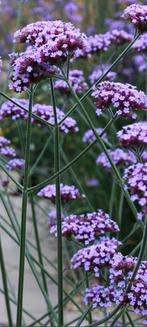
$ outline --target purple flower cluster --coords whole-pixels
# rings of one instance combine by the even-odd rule
[[[25,164],[25,160],[21,159],[13,158],[15,159],[10,159],[12,160],[8,161],[6,166],[8,170],[20,170],[24,168]]]
[[[29,47],[25,52],[18,54],[11,54],[11,64],[12,68],[11,81],[9,85],[9,87],[17,92],[27,91],[32,83],[36,83],[42,80],[50,77],[54,75],[57,71],[56,67],[48,63],[44,62],[45,61],[41,58],[41,54],[40,51]]]
[[[75,92],[75,93],[80,94],[82,93],[88,89],[88,86],[85,80],[84,74],[82,70],[71,70],[69,73],[69,81],[71,85]],[[70,90],[66,81],[61,80],[57,80],[55,83],[55,89],[59,91],[64,94],[70,94]]]
[[[138,203],[141,207],[146,207],[147,205],[147,163],[138,163],[134,165],[132,165],[125,170],[124,175],[124,179],[127,183],[128,187],[128,189],[130,192],[132,201],[137,201]]]
[[[73,0],[68,2],[67,2],[64,7],[64,10],[66,15],[71,22],[75,23],[79,23],[82,21],[82,17],[83,16],[79,15],[78,11],[79,13],[79,8],[78,4],[74,1]]]
[[[123,45],[124,43],[132,41],[132,34],[129,33],[124,30],[120,30],[114,29],[116,30],[112,30],[110,34],[110,38],[111,44],[119,45]]]
[[[111,307],[114,303],[114,302],[116,295],[115,290],[113,286],[106,287],[103,285],[94,285],[90,288],[85,290],[85,294],[84,301],[86,305],[92,305],[93,310],[94,309],[98,307],[101,308],[106,308]]]
[[[85,271],[90,271],[94,272],[95,276],[95,277],[99,277],[99,273],[101,268],[103,267],[107,267],[111,266],[112,261],[113,257],[116,252],[118,248],[118,246],[122,243],[113,238],[105,237],[101,237],[98,242],[97,244],[84,248],[80,249],[77,253],[75,253],[71,260],[71,265],[72,269],[76,269],[80,267],[84,267]]]
[[[92,95],[95,99],[97,108],[97,112],[96,110],[97,115],[100,115],[103,110],[110,107],[114,107],[118,116],[120,116],[136,118],[136,113],[135,115],[134,111],[141,110],[146,110],[147,108],[147,98],[144,92],[142,91],[138,91],[136,87],[132,85],[120,83],[106,81],[99,84],[99,85],[92,94]]]
[[[145,120],[144,122],[140,122],[125,126],[117,133],[117,135],[122,146],[126,147],[130,146],[139,145],[147,145],[147,123]]]
[[[85,197],[85,195],[80,193],[78,189],[75,186],[65,185],[61,183],[60,185],[61,199],[63,203],[67,203],[67,202],[83,198]],[[40,191],[39,191],[37,195],[40,197],[46,198],[55,203],[56,199],[56,188],[55,184],[51,185],[51,184],[45,187]]]
[[[108,232],[116,232],[120,231],[118,226],[114,221],[110,219],[109,215],[105,213],[101,210],[99,210],[96,212],[79,215],[71,215],[63,219],[62,226],[62,235],[68,238],[72,236],[74,236],[76,240],[83,243],[87,245],[93,242],[100,236]],[[56,237],[57,235],[57,225],[53,225],[50,230],[50,233],[55,235]]]
[[[54,210],[48,213],[48,225],[50,229],[51,227],[52,226],[56,224],[57,217],[57,213],[55,208]],[[64,219],[65,217],[63,211],[61,214],[61,218]]]
[[[91,144],[89,143],[91,143],[96,140],[96,138],[93,131],[91,130],[87,130],[89,131],[86,131],[83,137],[83,142]],[[103,128],[97,128],[96,131],[99,135],[103,132]],[[108,140],[106,133],[104,133],[103,138],[102,136],[103,140],[107,142]]]
[[[16,152],[14,148],[6,146],[7,147],[4,147],[0,148],[0,155],[2,155],[9,158],[13,158],[16,157]]]
[[[27,113],[22,109],[17,106],[10,101],[8,100],[3,103],[0,109],[0,120],[2,120],[7,117],[11,117],[14,121],[15,120],[22,118],[27,118]],[[27,99],[19,99],[13,98],[11,99],[15,101],[23,107],[27,109],[28,109],[29,103]]]
[[[54,116],[54,112],[53,107],[49,105],[39,104],[35,104],[33,107],[33,111],[32,109],[33,114],[35,114],[48,122],[53,125],[54,125],[55,121]],[[71,117],[67,117],[61,125],[60,127],[61,131],[62,131],[66,134],[70,132],[73,133],[75,133],[79,131],[79,127],[78,129],[76,120]],[[65,115],[64,114],[61,110],[57,108],[56,110],[58,123],[63,119]],[[32,122],[36,124],[37,122],[34,118]]]
[[[132,4],[125,9],[122,17],[127,20],[128,20],[132,23],[139,29],[143,31],[147,31],[147,5]]]
[[[112,265],[109,271],[110,275],[109,274],[110,284],[113,285],[118,285],[116,286],[125,289],[126,287],[126,281],[128,282],[132,275],[132,272],[137,262],[136,258],[127,256],[123,256],[121,253],[117,253],[113,258]]]
[[[138,72],[142,73],[146,73],[147,69],[147,65],[146,58],[142,55],[136,55],[136,57],[135,55],[133,59],[135,67],[135,68]]]
[[[136,156],[130,151],[125,151],[122,149],[118,148],[114,150],[108,150],[108,152],[109,154],[116,166],[123,166],[125,167],[133,164],[136,163]],[[101,153],[98,157],[96,161],[96,164],[101,166],[106,169],[110,169],[111,167],[111,165],[105,153]]]
[[[6,138],[2,136],[0,136],[0,148],[5,147],[9,145],[10,145],[11,142]]]
[[[91,83],[92,84],[93,84],[97,81],[98,81],[101,76],[108,70],[109,66],[104,64],[97,66],[92,72],[89,77],[89,79]],[[112,81],[116,78],[117,74],[114,72],[112,71],[108,73],[106,77],[106,80],[111,81]]]
[[[147,33],[143,33],[145,34],[142,34],[138,40],[134,43],[133,47],[136,51],[140,53],[141,52],[146,52],[147,50]]]

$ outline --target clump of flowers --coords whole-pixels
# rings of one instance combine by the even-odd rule
[[[96,138],[94,132],[91,130],[87,130],[84,135],[83,138],[83,142],[91,144],[89,143],[91,143],[96,140]],[[97,128],[96,131],[100,136],[103,131],[103,129],[101,128]],[[108,140],[106,133],[104,133],[102,139],[103,137],[103,140],[107,142]]]
[[[50,229],[53,225],[55,225],[57,221],[57,213],[55,208],[54,210],[48,213],[48,225]],[[63,212],[62,211],[61,215],[62,221],[65,217],[65,216]]]
[[[135,25],[138,29],[143,31],[147,31],[147,5],[133,4],[132,4],[125,9],[122,17],[127,20],[128,20]]]
[[[115,110],[117,115],[120,116],[136,118],[136,116],[135,111],[140,110],[147,110],[147,98],[144,92],[142,91],[138,91],[136,87],[132,85],[120,83],[106,81],[101,83],[100,83],[98,87],[96,89],[92,94],[92,95],[95,99],[97,110],[96,112],[98,116],[99,115],[106,109],[110,107],[114,107]]]
[[[147,50],[147,33],[143,33],[145,34],[142,34],[138,40],[134,43],[133,47],[136,51],[140,53],[141,52],[146,52]]]
[[[95,276],[95,277],[99,277],[99,273],[101,268],[111,266],[111,263],[114,255],[117,251],[118,248],[121,243],[114,238],[111,238],[103,236],[99,240],[97,244],[84,248],[80,249],[77,253],[75,253],[71,260],[71,265],[72,269],[76,269],[80,267],[84,267],[85,271],[89,271],[94,272]]]
[[[97,66],[90,75],[89,78],[89,79],[91,83],[92,84],[93,84],[107,71],[109,67],[108,65],[103,64],[98,66]],[[112,81],[116,78],[117,74],[114,72],[112,71],[108,73],[106,77],[106,80],[111,81]]]
[[[45,120],[49,123],[53,125],[55,124],[54,112],[53,107],[49,105],[39,104],[35,104],[32,110],[33,114],[35,114]],[[68,132],[74,133],[78,132],[79,128],[78,128],[76,120],[71,117],[67,117],[61,125],[60,128],[65,134],[70,133]],[[58,108],[56,108],[57,117],[58,123],[64,118],[65,114]],[[37,120],[33,119],[33,123],[36,124]]]
[[[85,195],[80,193],[78,189],[75,186],[71,185],[65,185],[61,183],[60,186],[61,199],[63,203],[67,203],[67,202],[83,198],[85,197]],[[56,197],[56,188],[55,184],[51,184],[45,187],[40,191],[39,191],[37,195],[40,197],[46,198],[55,203]]]
[[[114,221],[110,219],[109,215],[105,213],[101,210],[99,210],[96,212],[79,215],[71,215],[63,219],[62,224],[62,235],[68,238],[72,236],[74,236],[76,240],[83,243],[87,245],[93,242],[100,236],[108,232],[114,233],[119,231],[119,227],[118,226]],[[50,232],[51,234],[55,234],[56,237],[57,235],[57,225],[55,225],[51,227]]]
[[[106,308],[111,307],[114,303],[116,295],[116,291],[113,286],[106,287],[103,285],[94,285],[90,288],[88,288],[85,290],[85,294],[84,301],[86,305],[92,305],[93,310],[94,309],[98,307],[101,308]]]
[[[105,52],[108,51],[108,50],[111,45],[111,41],[110,34],[111,36],[110,32],[108,32],[104,34],[95,34],[94,36],[90,36],[88,39],[88,41],[89,53],[92,54],[101,52]]]
[[[8,161],[6,167],[8,168],[6,169],[13,170],[19,170],[23,169],[25,165],[25,160],[23,159],[16,158],[12,159]]]
[[[121,45],[127,42],[133,41],[132,40],[132,34],[129,33],[124,30],[119,30],[115,29],[113,30],[112,30],[110,34],[110,38],[111,44]]]
[[[120,130],[117,134],[119,140],[123,147],[133,146],[138,145],[142,145],[146,146],[147,144],[147,122],[137,122],[139,123],[130,124],[132,125],[123,126],[122,130]]]
[[[71,85],[75,92],[75,93],[80,94],[87,90],[88,86],[85,80],[83,71],[81,70],[71,70],[69,73],[69,81]],[[57,80],[55,83],[55,89],[59,91],[64,94],[70,94],[70,90],[67,83],[63,80]]]
[[[12,89],[16,91],[17,92],[27,91],[30,87],[31,84],[36,83],[42,80],[50,77],[54,75],[57,71],[57,69],[52,65],[48,63],[44,62],[44,59],[42,59],[41,54],[39,49],[29,48],[24,52],[19,54],[11,54],[11,60],[12,72],[11,76],[10,89]]]
[[[132,201],[136,201],[141,207],[146,207],[147,205],[147,163],[138,163],[134,165],[132,165],[125,170],[124,175],[124,179],[127,183],[128,189],[130,192]]]
[[[3,103],[0,110],[0,120],[2,120],[7,117],[11,117],[14,120],[20,119],[21,118],[26,119],[27,115],[26,111],[25,111],[17,106],[15,104],[8,100]],[[11,99],[15,101],[23,107],[27,109],[28,109],[29,103],[27,99],[21,99],[13,98]]]
[[[116,166],[125,166],[123,167],[129,166],[135,163],[136,163],[136,156],[130,151],[124,151],[123,149],[119,148],[118,148],[114,150],[108,150],[108,152],[109,154]],[[101,153],[98,157],[96,161],[96,164],[101,166],[106,169],[111,169],[111,165],[105,153]]]
[[[147,68],[147,64],[146,60],[144,56],[140,54],[141,55],[137,54],[139,55],[135,55],[133,59],[134,65],[135,65],[135,69],[140,73],[146,73]]]
[[[0,155],[2,155],[9,158],[13,158],[16,157],[16,152],[14,148],[7,146],[5,147],[0,148]]]
[[[11,141],[6,138],[2,136],[0,136],[0,148],[5,147],[9,145],[10,145],[11,142],[9,142]]]

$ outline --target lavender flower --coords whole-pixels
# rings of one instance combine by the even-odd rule
[[[69,81],[73,89],[74,89],[75,93],[80,94],[87,90],[88,88],[88,86],[85,80],[83,71],[81,70],[71,70],[69,73]],[[55,83],[55,89],[59,91],[64,94],[70,94],[70,90],[66,81],[61,80],[57,80]]]
[[[132,85],[105,81],[105,82],[100,83],[98,87],[96,89],[92,94],[92,95],[95,99],[97,108],[97,112],[96,110],[97,115],[100,115],[103,110],[112,106],[114,107],[118,116],[120,116],[136,118],[136,113],[135,115],[134,111],[139,110],[146,110],[147,108],[147,98],[144,92],[142,91],[138,91],[136,87]]]
[[[143,33],[145,34],[142,34],[138,40],[134,43],[133,47],[136,51],[140,53],[141,52],[146,52],[147,50],[147,33]]]
[[[114,238],[110,239],[109,237],[101,237],[96,245],[92,245],[88,247],[80,249],[72,258],[71,261],[71,265],[72,269],[76,269],[80,267],[84,267],[85,271],[93,271],[95,275],[95,277],[99,277],[99,270],[104,267],[108,267],[111,266],[112,261],[113,257],[116,252],[118,248],[118,247],[121,243]]]
[[[96,138],[93,131],[91,130],[87,130],[89,131],[86,131],[83,137],[83,142],[91,144],[89,143],[91,143],[96,140]],[[101,132],[102,134],[103,128],[97,128],[96,131],[100,136]],[[102,139],[103,137],[103,140],[107,142],[108,140],[106,133],[104,133]]]
[[[14,158],[16,156],[16,152],[13,148],[6,146],[7,147],[0,148],[0,155],[2,155],[9,158]]]
[[[8,164],[6,165],[7,169],[12,170],[19,170],[23,169],[25,165],[25,161],[22,159],[14,158],[16,159],[12,159],[6,163]]]
[[[22,109],[17,106],[10,101],[8,100],[3,103],[0,110],[0,120],[2,120],[7,117],[11,117],[14,121],[15,120],[22,118],[27,118],[27,113]],[[15,101],[19,104],[25,108],[28,109],[28,107],[29,103],[27,99],[19,99],[13,98],[11,99]]]
[[[143,31],[147,31],[147,5],[131,4],[133,5],[128,6],[124,11],[123,15],[121,16],[125,19],[128,20],[132,23],[139,29]]]
[[[50,77],[54,75],[57,71],[55,67],[44,61],[45,60],[41,58],[41,55],[40,50],[32,48],[29,47],[25,52],[15,55],[17,54],[11,54],[11,60],[12,72],[10,85],[9,85],[11,90],[12,89],[16,91],[17,92],[27,91],[32,83],[37,83],[42,80]]]
[[[124,126],[117,134],[118,137],[121,144],[125,147],[137,145],[147,145],[147,122],[139,122],[130,125]]]
[[[108,70],[109,66],[104,64],[97,66],[90,75],[89,78],[89,79],[91,83],[92,84],[93,84],[97,81],[98,81],[101,76]],[[114,72],[112,71],[108,73],[106,77],[106,80],[111,81],[112,81],[116,78],[117,74]]]
[[[141,207],[146,207],[147,205],[147,163],[138,163],[134,165],[132,165],[125,170],[124,175],[124,180],[127,182],[128,188],[131,194],[131,197],[132,201],[136,201]]]
[[[73,186],[67,185],[65,185],[61,183],[60,185],[61,199],[63,203],[67,203],[67,202],[79,199],[86,197],[85,196],[84,194],[80,194],[79,190],[72,185]],[[40,197],[46,198],[50,200],[54,203],[55,203],[56,199],[56,187],[53,183],[53,185],[50,184],[42,189],[37,195]]]
[[[53,125],[55,124],[54,113],[53,107],[49,105],[37,104],[36,103],[33,107],[33,111],[32,109],[33,114],[35,114],[48,122]],[[61,125],[60,128],[65,134],[70,133],[68,132],[74,133],[78,132],[79,128],[78,129],[76,120],[70,117],[67,117]],[[57,108],[56,110],[57,112],[57,117],[58,123],[63,119],[65,115],[64,114],[61,110]],[[35,119],[33,119],[33,123],[35,124],[37,123]]]
[[[110,156],[115,164],[115,165],[119,166],[123,166],[125,167],[130,165],[131,164],[136,163],[136,156],[130,151],[125,151],[119,148],[118,148],[114,150],[108,150],[108,152]],[[101,153],[98,157],[96,161],[96,164],[101,166],[106,169],[110,169],[111,167],[111,165],[105,153]]]
[[[99,210],[96,212],[79,215],[71,215],[63,219],[62,224],[62,235],[68,238],[72,236],[72,234],[75,238],[75,239],[87,245],[95,241],[96,238],[108,232],[116,232],[120,231],[118,226],[114,221],[110,219],[109,215],[105,213],[101,210]],[[53,225],[50,230],[50,233],[55,235],[56,237],[57,235],[57,225]]]
[[[10,145],[11,142],[6,138],[2,136],[0,136],[0,148],[5,147],[9,145]]]

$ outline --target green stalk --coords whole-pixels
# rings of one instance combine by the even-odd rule
[[[88,321],[90,325],[92,322],[92,312],[90,309],[88,312]],[[86,274],[86,279],[85,277],[86,284],[86,288],[89,288],[89,279],[88,272],[84,273]]]
[[[111,327],[113,327],[119,318],[123,313],[124,309],[122,309],[116,316],[110,326]]]
[[[131,317],[129,313],[126,311],[126,314],[130,324],[132,327],[136,327],[135,326]]]
[[[44,181],[35,186],[28,189],[28,194],[31,193],[37,192],[38,191],[43,187],[45,186],[57,177],[59,176],[65,171],[76,163],[97,143],[97,140],[94,140],[93,142],[88,145],[85,149],[81,151],[79,155],[78,155],[66,165],[60,170]],[[110,127],[114,119],[113,117],[107,124],[100,135],[100,137],[102,137],[106,131],[108,127]]]
[[[36,160],[34,164],[31,168],[29,174],[30,177],[33,173],[36,167],[42,158],[50,142],[50,137],[49,137],[44,146],[42,150]]]
[[[12,327],[13,325],[11,310],[11,308],[9,298],[9,292],[7,282],[7,275],[5,265],[4,259],[2,246],[1,239],[0,240],[0,263],[2,278],[4,290],[5,300],[6,307],[8,319],[9,326]]]
[[[120,61],[123,57],[123,56],[127,54],[127,53],[138,38],[139,38],[140,34],[137,34],[132,41],[121,53],[112,64],[100,78],[91,86],[83,96],[79,99],[81,103],[86,97],[92,93],[94,86],[96,86],[101,82],[104,80],[107,75]],[[77,108],[78,104],[78,101],[67,113],[64,117],[60,122],[59,125],[61,125],[66,118]]]
[[[64,326],[63,307],[63,268],[62,239],[62,231],[61,204],[60,183],[60,177],[59,175],[56,179],[56,204],[57,224],[57,241],[58,251],[57,255],[58,259],[58,311],[58,324],[60,327]],[[57,117],[56,106],[54,90],[53,80],[51,78],[50,80],[51,92],[52,102],[54,114],[55,123],[54,138],[54,165],[55,173],[59,171],[60,169],[60,155],[59,134],[59,129]]]
[[[119,203],[118,218],[118,224],[120,228],[121,231],[122,223],[122,213],[123,209],[124,197],[124,193],[122,189],[121,191],[120,199]]]
[[[112,185],[111,194],[110,198],[109,207],[109,213],[110,217],[112,217],[113,211],[114,201],[115,197],[116,185],[116,181],[114,176],[112,174],[112,180],[113,178]]]
[[[30,92],[29,105],[29,109],[27,125],[26,139],[25,154],[25,158],[24,179],[24,186],[22,198],[22,206],[21,225],[21,229],[20,248],[20,252],[19,271],[18,292],[18,297],[17,302],[18,300],[17,314],[16,327],[21,327],[22,325],[22,317],[23,297],[24,277],[25,257],[25,252],[26,232],[27,211],[27,204],[28,196],[27,191],[29,183],[29,170],[30,152],[31,132],[31,121],[32,115],[33,95],[33,89],[32,86]]]
[[[23,189],[22,185],[16,181],[13,177],[5,167],[5,165],[4,167],[2,163],[0,163],[0,167],[6,174],[14,183],[18,188],[21,192]]]

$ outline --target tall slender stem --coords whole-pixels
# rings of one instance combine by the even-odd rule
[[[9,326],[12,327],[13,325],[11,310],[9,298],[9,292],[7,282],[7,277],[6,272],[4,259],[2,246],[1,239],[0,240],[0,264],[2,277],[4,290],[5,300],[7,313]]]
[[[62,232],[61,211],[61,204],[60,183],[60,176],[57,176],[56,181],[56,204],[57,224],[57,237],[58,253],[57,258],[58,256],[58,324],[60,327],[64,326],[63,307],[63,269],[62,238]],[[55,173],[59,171],[60,169],[60,159],[59,138],[59,129],[57,117],[56,106],[53,81],[54,80],[50,79],[51,91],[52,100],[54,115],[55,122],[54,139],[54,167]]]
[[[21,225],[21,231],[20,248],[20,252],[19,271],[18,292],[18,296],[17,303],[18,301],[17,312],[17,318],[16,325],[17,327],[21,327],[22,325],[22,315],[23,299],[24,279],[25,258],[25,251],[26,235],[26,231],[27,211],[27,205],[28,195],[27,191],[29,183],[29,170],[30,152],[31,132],[31,119],[32,115],[33,95],[33,90],[32,86],[30,91],[29,106],[29,110],[27,124],[26,140],[25,151],[25,159],[24,180],[24,186],[22,198],[22,204]]]

